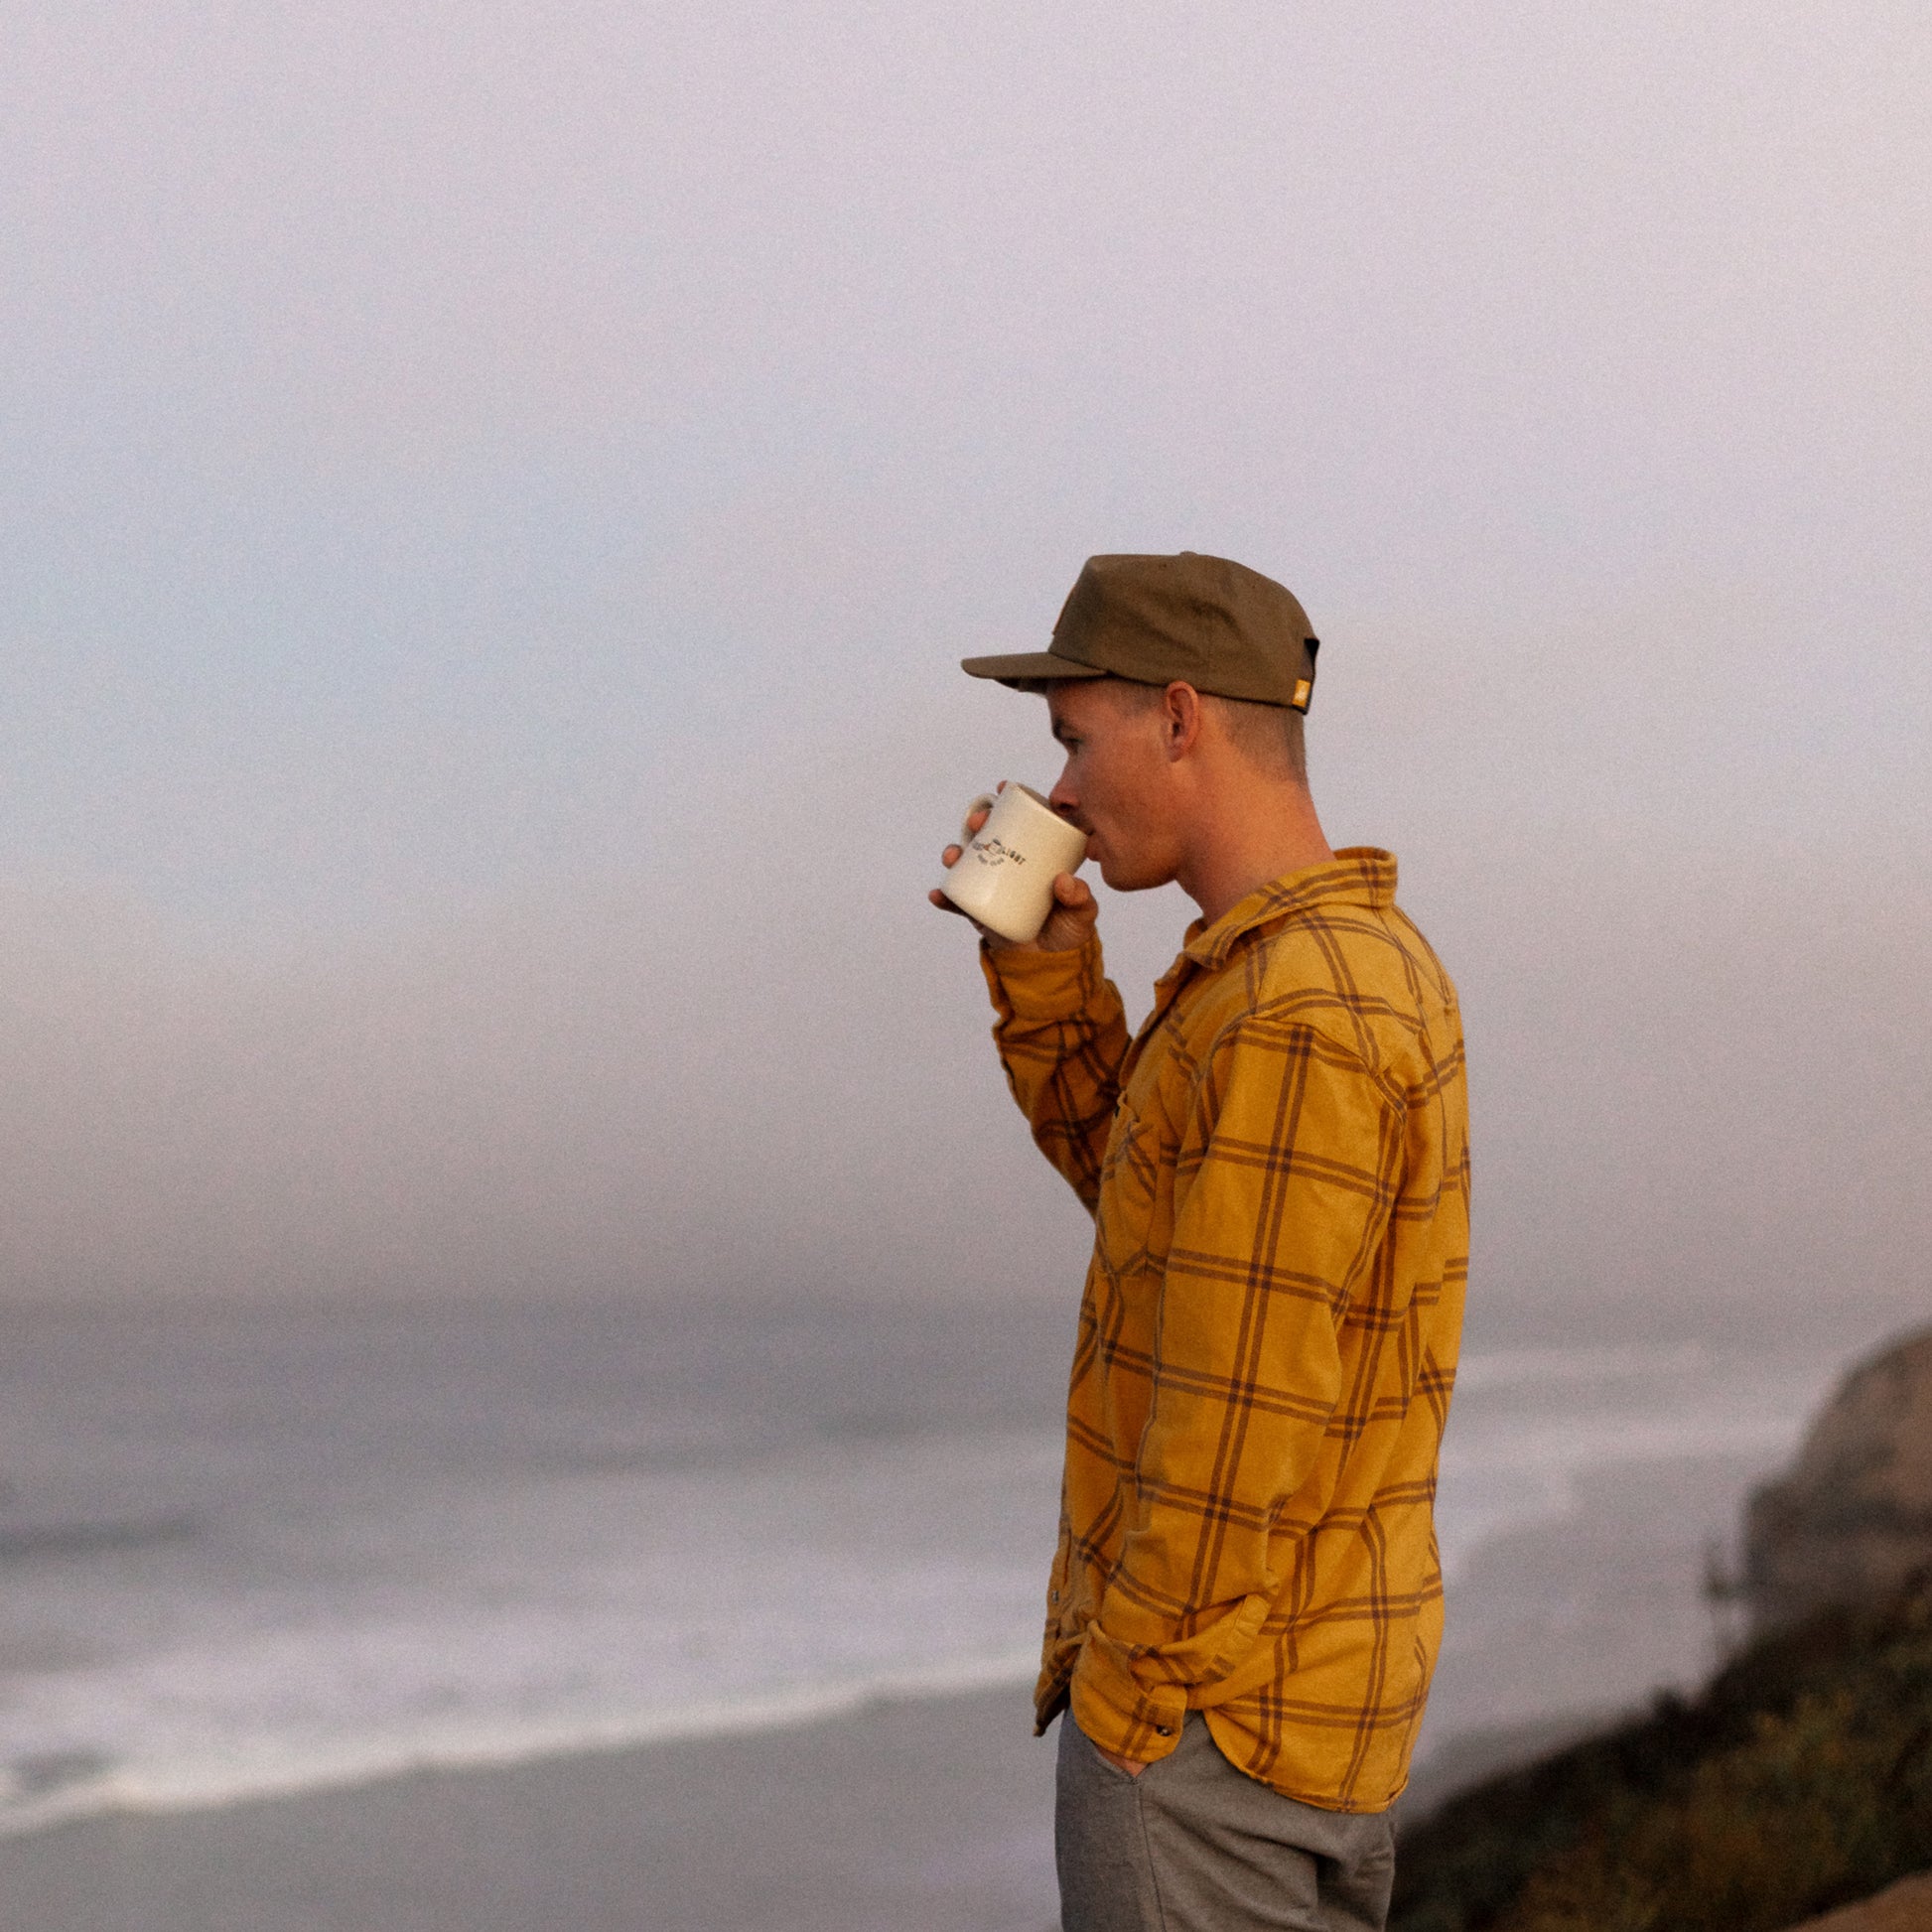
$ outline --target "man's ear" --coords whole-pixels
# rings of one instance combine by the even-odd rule
[[[1177,761],[1194,748],[1201,730],[1202,710],[1200,697],[1195,688],[1181,680],[1166,687],[1165,704],[1166,751],[1171,761]]]

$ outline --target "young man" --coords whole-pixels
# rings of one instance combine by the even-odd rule
[[[1089,855],[1117,891],[1178,883],[1201,909],[1137,1037],[1102,967],[1093,894],[1063,874],[1046,926],[1031,945],[981,935],[1002,1062],[1037,1143],[1096,1218],[1072,1372],[1060,1533],[1048,1597],[1037,1727],[1061,1714],[1055,1841],[1065,1932],[1233,1932],[1262,1927],[1367,1932],[1385,1923],[1393,1863],[1392,1821],[1440,1643],[1442,1584],[1431,1507],[1454,1368],[1468,1253],[1466,1116],[1460,1020],[1450,980],[1394,899],[1395,859],[1376,849],[1329,850],[1307,786],[1302,735],[1317,643],[1291,593],[1241,565],[1188,553],[1089,559],[1042,653],[965,660],[967,672],[1044,694],[1066,762],[1050,802],[1089,834]]]

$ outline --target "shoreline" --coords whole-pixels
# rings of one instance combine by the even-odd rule
[[[771,1734],[850,1720],[878,1707],[930,1702],[1031,1688],[1037,1670],[1030,1654],[1019,1669],[1008,1659],[748,1700],[741,1704],[690,1707],[638,1722],[530,1728],[514,1739],[497,1732],[454,1730],[437,1739],[363,1751],[235,1782],[205,1771],[187,1776],[173,1789],[128,1791],[125,1777],[111,1772],[99,1785],[78,1776],[11,1800],[0,1814],[0,1845],[74,1826],[125,1818],[168,1819],[356,1791],[418,1776],[460,1777],[514,1772],[550,1764]]]
[[[694,1705],[705,1735],[556,1737],[546,1754],[452,1732],[442,1766],[392,1761],[303,1768],[302,1789],[234,1795],[209,1807],[100,1811],[112,1773],[46,1800],[89,1813],[0,1839],[0,1923],[60,1932],[511,1932],[552,1925],[605,1932],[1047,1932],[1053,1921],[1052,1743],[1033,1736],[1026,1672],[986,1669],[1004,1682],[879,1683],[777,1712],[742,1713],[730,1733]],[[1730,1449],[1564,1463],[1551,1510],[1474,1539],[1452,1581],[1448,1632],[1401,1825],[1412,1826],[1459,1786],[1536,1755],[1666,1688],[1702,1682],[1720,1636],[1700,1588],[1711,1537],[1728,1532],[1760,1456]],[[238,1767],[211,1763],[193,1795],[245,1785]],[[175,1796],[129,1777],[124,1801]]]
[[[1029,1688],[1010,1685],[934,1695],[877,1698],[858,1708],[755,1731],[621,1746],[492,1766],[412,1769],[356,1783],[182,1810],[123,1811],[68,1820],[0,1840],[0,1922],[48,1932],[528,1932],[533,1925],[569,1925],[573,1932],[1051,1932],[1058,1915],[1052,1857],[1053,1737],[1033,1738]],[[1476,1776],[1549,1746],[1548,1727],[1446,1739],[1418,1773],[1403,1808],[1413,1818]]]
[[[1052,1858],[1053,1740],[1033,1738],[1029,1686],[1012,1681],[983,1689],[882,1697],[777,1727],[583,1751],[492,1766],[412,1769],[361,1782],[200,1809],[96,1814],[0,1840],[0,1923],[49,1932],[522,1932],[551,1924],[588,1932],[1050,1932],[1057,1913]],[[1649,1469],[1639,1486],[1614,1469],[1584,1481],[1574,1516],[1507,1534],[1478,1552],[1457,1585],[1458,1597],[1514,1606],[1510,1617],[1452,1618],[1415,1776],[1398,1818],[1409,1828],[1460,1786],[1534,1757],[1665,1684],[1698,1682],[1708,1669],[1706,1608],[1696,1592],[1704,1525],[1740,1471],[1724,1461]],[[1662,1508],[1671,1536],[1630,1541]]]
[[[781,1728],[632,1746],[491,1768],[410,1771],[351,1786],[178,1812],[122,1812],[72,1820],[0,1841],[0,1923],[35,1926],[37,1932],[528,1932],[533,1925],[568,1925],[576,1932],[1047,1932],[1056,1915],[1051,1849],[1052,1743],[1033,1738],[1028,1690],[1014,1687],[885,1701]]]

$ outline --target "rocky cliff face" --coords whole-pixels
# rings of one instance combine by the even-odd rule
[[[1814,1423],[1789,1473],[1755,1493],[1748,1505],[1743,1585],[1755,1624],[1762,1629],[1789,1622],[1831,1604],[1876,1602],[1892,1594],[1913,1575],[1932,1570],[1932,1328],[1897,1341],[1852,1372]]]

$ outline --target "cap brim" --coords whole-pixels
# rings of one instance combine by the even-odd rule
[[[1108,672],[1047,651],[967,658],[961,661],[961,668],[971,676],[990,679],[1011,685],[1104,677]]]

